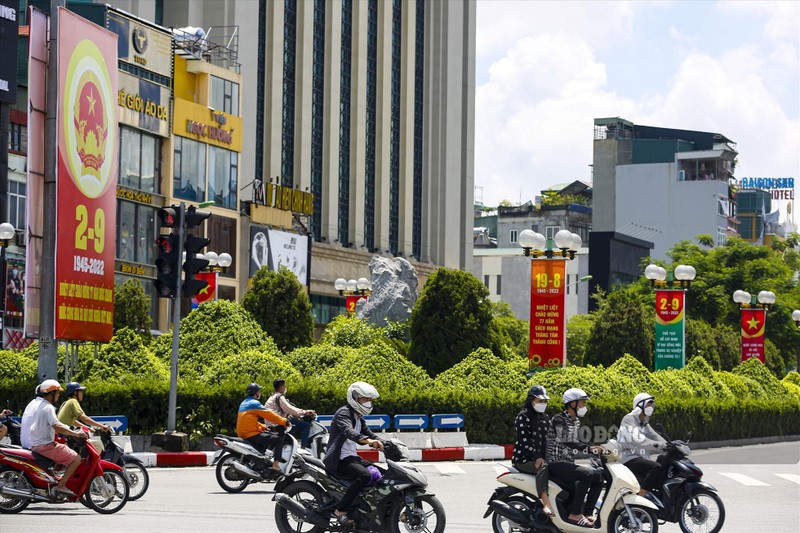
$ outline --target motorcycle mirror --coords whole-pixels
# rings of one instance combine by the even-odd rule
[[[688,436],[687,434],[686,444],[687,442],[687,445],[690,440],[693,433],[693,431],[689,431]]]

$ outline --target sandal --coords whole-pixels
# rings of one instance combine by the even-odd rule
[[[593,521],[589,520],[587,517],[583,516],[578,520],[567,519],[567,522],[571,524],[589,528],[592,528],[594,525]]]

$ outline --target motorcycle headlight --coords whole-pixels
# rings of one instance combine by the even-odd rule
[[[684,444],[681,444],[677,446],[678,450],[686,456],[688,457],[690,455],[691,451],[691,450],[688,445]]]

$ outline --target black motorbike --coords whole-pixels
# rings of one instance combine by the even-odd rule
[[[388,441],[384,453],[387,458],[387,468],[378,468],[383,477],[373,485],[363,490],[351,505],[348,514],[354,525],[340,524],[333,517],[334,510],[349,485],[350,481],[326,469],[323,462],[309,455],[295,454],[295,470],[276,482],[274,499],[277,503],[275,511],[276,525],[280,533],[292,533],[300,531],[311,533],[350,531],[358,533],[387,533],[414,532],[441,533],[445,531],[446,520],[443,507],[434,495],[426,491],[427,479],[417,467],[408,462],[405,448],[402,444]]]
[[[121,445],[112,439],[113,431],[98,431],[104,449],[101,454],[101,459],[108,461],[122,467],[130,486],[129,500],[136,500],[142,497],[149,487],[149,475],[143,461],[134,455],[126,453]]]
[[[656,424],[656,430],[667,439],[663,454],[659,455],[657,460],[664,470],[664,477],[660,488],[651,491],[655,498],[651,498],[658,507],[657,518],[664,521],[678,523],[683,533],[718,533],[722,528],[725,518],[725,509],[715,487],[702,480],[703,471],[688,457],[691,451],[686,441],[668,439],[661,424]]]
[[[10,440],[10,444],[16,446],[21,446],[21,425],[9,416],[0,417],[0,424],[5,425],[8,431],[6,437]]]

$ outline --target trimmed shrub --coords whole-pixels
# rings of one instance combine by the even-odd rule
[[[767,398],[785,396],[787,393],[786,389],[781,385],[779,380],[771,373],[769,369],[756,358],[751,358],[743,362],[733,369],[733,373],[750,378],[756,383],[762,392],[759,396]]]
[[[151,350],[144,344],[142,336],[127,327],[118,330],[110,342],[102,346],[96,356],[87,364],[86,379],[93,381],[103,381],[112,380],[125,381],[131,378],[140,378],[158,380],[167,380],[169,376],[168,366],[153,354]]]
[[[14,381],[24,381],[26,382],[37,379],[38,363],[36,358],[30,356],[28,352],[24,352],[9,350],[0,350],[0,375],[3,380]],[[0,410],[5,409],[3,406]]]
[[[322,373],[319,378],[322,382],[334,383],[337,390],[341,390],[344,398],[344,390],[354,381],[365,381],[375,386],[381,394],[391,391],[413,389],[430,385],[433,381],[424,370],[384,344],[377,343],[353,351],[345,356],[338,364]]]
[[[448,388],[470,391],[495,389],[500,388],[511,391],[521,391],[526,390],[526,380],[525,370],[519,372],[519,365],[512,365],[496,356],[487,348],[479,348],[471,353],[464,359],[449,369],[438,375],[434,381],[437,387]]]
[[[281,378],[294,381],[300,379],[300,373],[287,361],[279,357],[279,353],[276,348],[272,352],[252,350],[232,355],[215,362],[205,374],[204,379],[209,383],[216,383],[231,381],[241,384],[256,382],[268,387],[274,379]]]
[[[300,348],[294,350],[285,356],[285,360],[290,364],[305,377],[313,376],[317,376],[337,364],[349,354],[353,353],[355,349],[350,347],[325,344],[318,344],[313,346]]]
[[[372,326],[366,321],[360,319],[352,315],[337,315],[327,326],[321,338],[320,342],[327,345],[357,348],[370,345],[375,342],[381,334],[381,330]]]

